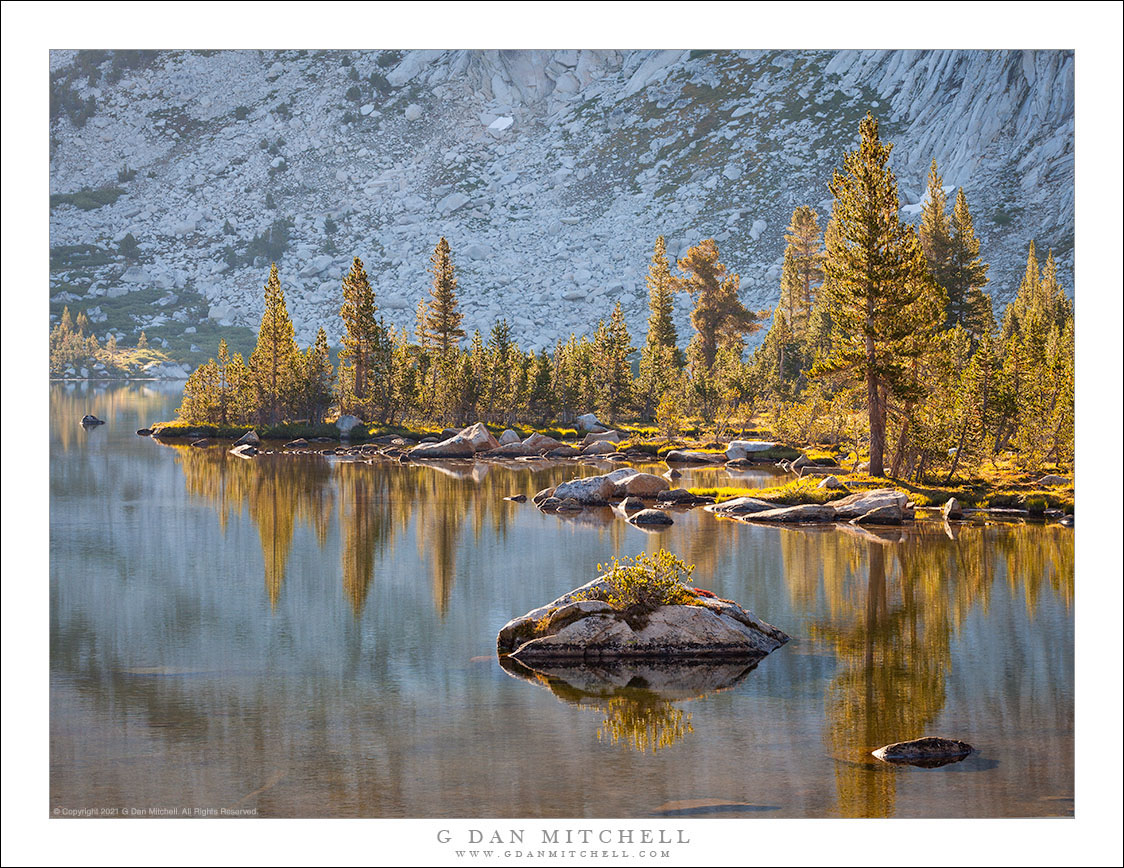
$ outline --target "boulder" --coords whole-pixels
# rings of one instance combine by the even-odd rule
[[[903,508],[893,504],[888,504],[871,509],[862,515],[851,520],[851,524],[877,524],[892,525],[901,524],[904,514]]]
[[[1072,482],[1069,478],[1054,474],[1047,474],[1035,481],[1036,485],[1049,487],[1067,485]]]
[[[764,452],[773,448],[778,444],[768,441],[762,441],[734,440],[729,443],[725,453],[728,460],[744,460],[750,458],[756,453]]]
[[[289,449],[296,449],[305,448],[310,445],[308,440],[304,438],[298,438],[284,444],[284,448]]]
[[[834,475],[829,475],[820,482],[817,486],[818,489],[827,489],[832,490],[845,488],[844,484]]]
[[[706,508],[717,515],[747,515],[771,510],[776,508],[776,504],[750,497],[737,497]]]
[[[503,499],[506,501],[517,503],[525,503],[527,499],[526,495],[522,494],[517,494],[515,495],[508,496]]]
[[[648,508],[640,510],[629,517],[629,521],[634,524],[651,526],[656,525],[664,526],[673,524],[673,519],[669,514],[661,510]]]
[[[256,446],[260,444],[260,439],[255,430],[252,429],[248,431],[235,441],[234,445],[238,446],[247,444]]]
[[[346,437],[352,430],[355,427],[362,424],[361,420],[356,416],[348,414],[343,414],[336,421],[336,426],[340,433]]]
[[[566,445],[561,445],[543,454],[550,458],[566,458],[575,457],[581,454],[577,448]]]
[[[548,488],[540,491],[532,497],[532,502],[539,505],[548,498],[552,496],[554,492],[555,488]]]
[[[627,512],[631,512],[644,509],[644,503],[638,496],[628,496],[621,502],[620,507]]]
[[[410,459],[436,459],[459,458],[472,458],[476,451],[473,444],[458,434],[447,439],[434,443],[420,443],[408,452]]]
[[[582,447],[601,441],[610,441],[615,444],[625,438],[617,431],[613,430],[608,431],[594,432],[587,434],[582,443]]]
[[[589,432],[606,431],[605,426],[602,425],[594,413],[588,413],[577,417],[575,424],[579,431]]]
[[[141,428],[136,431],[138,436],[150,436],[153,434],[153,430],[150,428]]]
[[[81,422],[82,426],[91,427],[105,424],[105,422],[92,414],[87,414],[82,417]]]
[[[616,444],[610,441],[596,441],[588,444],[580,450],[580,454],[585,455],[602,455],[615,453],[617,450]]]
[[[941,508],[942,515],[945,520],[958,519],[962,518],[963,512],[962,507],[955,497],[950,497]]]
[[[259,451],[256,446],[250,443],[245,443],[247,444],[238,445],[229,450],[230,453],[239,457],[249,459],[257,455]]]
[[[506,624],[497,635],[497,654],[510,655],[520,662],[558,660],[597,660],[626,658],[758,660],[788,641],[789,636],[733,603],[699,596],[696,605],[661,605],[642,615],[615,610],[606,600],[607,585],[604,576]]]
[[[665,462],[669,465],[676,463],[685,464],[712,464],[726,461],[725,453],[708,453],[684,450],[671,450],[664,457]]]
[[[596,476],[574,479],[557,486],[554,492],[554,496],[562,500],[572,498],[584,505],[605,505],[617,493],[616,483],[607,476]]]
[[[916,739],[887,745],[872,752],[875,757],[888,763],[917,765],[924,767],[936,767],[961,760],[972,753],[974,748],[963,741],[938,737],[923,737]]]
[[[562,504],[562,500],[553,496],[549,496],[537,504],[540,510],[545,512],[554,511]]]
[[[615,494],[620,496],[654,497],[669,489],[669,484],[665,479],[654,474],[646,473],[630,468],[622,468],[605,475],[616,485]]]
[[[670,489],[670,488],[657,494],[656,499],[658,503],[691,504],[696,503],[696,497],[684,488]]]
[[[522,443],[525,448],[525,454],[543,454],[555,449],[564,445],[560,441],[548,436],[535,432],[526,438]]]
[[[509,443],[499,445],[501,446],[481,454],[491,457],[520,457],[527,454],[526,447],[520,442]]]
[[[506,445],[520,443],[522,439],[518,433],[509,428],[509,429],[504,430],[498,439],[498,441],[501,446]]]
[[[874,489],[868,491],[856,493],[832,502],[831,506],[839,519],[848,520],[861,517],[874,510],[884,506],[897,506],[899,510],[904,510],[908,499],[904,493],[891,489]]]
[[[833,507],[829,505],[806,504],[776,508],[742,515],[746,520],[772,522],[829,522],[836,520],[836,513]]]
[[[478,422],[461,430],[458,435],[472,444],[474,452],[485,451],[497,448],[500,444],[482,422]]]
[[[554,498],[560,501],[554,508],[560,512],[579,512],[584,511],[586,504],[574,497],[567,497],[562,499]]]

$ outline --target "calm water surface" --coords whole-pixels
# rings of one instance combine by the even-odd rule
[[[440,467],[358,463],[317,457],[243,461],[218,448],[169,447],[135,435],[136,428],[171,417],[180,397],[178,384],[51,385],[50,530],[51,806],[246,806],[265,816],[465,817],[983,817],[1073,814],[1073,530],[1051,526],[960,526],[949,533],[937,522],[885,533],[741,525],[697,510],[676,513],[674,526],[656,536],[632,527],[608,509],[566,518],[502,500],[506,494],[533,492],[575,475],[573,464],[537,469],[480,464]],[[494,637],[504,622],[594,577],[597,562],[661,546],[696,564],[696,583],[738,601],[794,638],[748,672],[721,672],[666,691],[512,676],[495,660]],[[968,760],[936,770],[885,766],[868,756],[877,746],[927,733],[964,739],[979,749]],[[723,470],[685,473],[683,484],[730,480]],[[109,423],[86,433],[77,421],[91,411]],[[769,470],[739,477],[762,482]]]

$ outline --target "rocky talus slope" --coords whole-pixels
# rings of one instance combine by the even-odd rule
[[[412,328],[416,303],[426,292],[428,258],[441,234],[451,242],[467,328],[485,330],[505,315],[525,348],[544,349],[573,332],[588,334],[619,300],[638,344],[646,317],[645,275],[655,236],[665,234],[672,256],[705,237],[716,237],[725,263],[740,274],[745,303],[767,308],[777,299],[784,229],[795,205],[812,203],[826,221],[831,173],[856,141],[858,120],[874,111],[893,152],[906,218],[917,219],[930,159],[936,157],[949,188],[965,187],[991,270],[993,294],[1002,302],[1017,288],[1029,239],[1054,250],[1068,285],[1073,265],[1074,130],[1073,55],[1062,51],[416,51],[404,52],[52,52],[50,312],[85,310],[101,336],[113,331],[127,345],[142,331],[176,357],[197,363],[213,353],[220,332],[244,343],[259,319],[269,258],[277,257],[300,342],[308,344],[321,324],[338,339],[340,283],[353,255],[362,256],[388,321]],[[681,335],[687,335],[688,297],[677,306]]]

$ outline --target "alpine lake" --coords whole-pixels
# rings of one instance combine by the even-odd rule
[[[319,455],[236,457],[224,446],[166,445],[135,431],[175,415],[181,382],[55,383],[50,384],[49,604],[51,806],[104,807],[118,817],[120,806],[195,806],[274,817],[741,817],[1020,817],[1074,815],[1074,530],[1047,522],[918,522],[893,528],[753,525],[719,518],[701,509],[673,509],[674,524],[656,533],[635,528],[609,507],[556,515],[503,499],[618,467],[607,462],[388,462]],[[516,672],[496,658],[496,634],[506,622],[596,577],[599,562],[662,548],[695,565],[694,583],[740,604],[793,638],[757,664],[695,679],[695,689],[655,690],[641,679],[601,686]],[[881,745],[926,735],[963,739],[976,748],[965,760],[936,768],[890,765],[870,756]],[[785,478],[775,467],[686,469],[676,485],[754,485]],[[92,412],[107,422],[86,431],[78,422]]]

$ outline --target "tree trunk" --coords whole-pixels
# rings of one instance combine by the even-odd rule
[[[885,424],[885,410],[876,375],[872,369],[868,369],[867,378],[867,388],[869,408],[870,443],[870,467],[869,471],[872,476],[880,477],[884,476]]]

